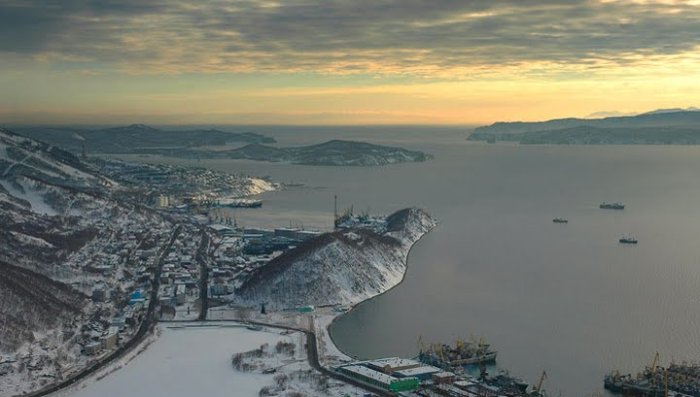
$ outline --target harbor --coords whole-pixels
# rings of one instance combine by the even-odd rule
[[[645,397],[667,397],[671,396],[682,397],[686,396],[693,397],[700,397],[700,364],[694,362],[690,363],[686,362],[679,363],[671,362],[666,368],[660,364],[658,352],[651,363],[635,375],[629,374],[622,374],[618,371],[613,371],[604,377],[604,388],[612,392],[626,396]]]
[[[464,366],[453,367],[460,370],[454,372],[424,363],[418,360],[395,357],[389,357],[372,360],[352,362],[334,367],[335,371],[353,380],[375,387],[381,388],[387,392],[406,397],[422,397],[445,396],[468,397],[492,397],[497,396],[520,397],[535,397],[544,394],[543,384],[546,374],[542,376],[537,384],[531,386],[518,378],[510,376],[502,370],[493,375],[489,374],[483,365],[478,376],[471,375],[464,371]]]
[[[558,147],[483,145],[458,142],[448,129],[412,128],[394,132],[393,143],[414,142],[437,156],[433,162],[377,169],[315,167],[240,161],[201,161],[209,167],[268,176],[274,181],[294,181],[306,185],[263,194],[264,206],[258,210],[237,210],[234,215],[240,226],[271,229],[294,222],[314,231],[332,228],[333,194],[339,194],[341,208],[352,202],[359,209],[371,208],[371,213],[387,213],[401,205],[422,205],[440,220],[440,226],[424,238],[411,253],[406,280],[394,289],[354,308],[334,322],[330,330],[339,349],[362,360],[383,357],[416,357],[416,338],[422,334],[426,341],[453,343],[458,336],[485,335],[498,352],[498,364],[532,383],[547,369],[546,387],[552,395],[585,395],[602,390],[602,377],[613,367],[635,370],[658,350],[665,357],[675,357],[678,362],[699,357],[697,303],[697,222],[693,222],[698,207],[687,198],[697,194],[694,172],[699,162],[696,148],[666,147],[663,152],[644,147]],[[290,132],[281,131],[275,137],[286,145],[306,144]],[[625,211],[598,209],[602,201],[624,201]],[[640,243],[623,247],[617,240],[629,231]],[[370,137],[371,129],[354,129],[347,133],[357,139]],[[328,137],[326,128],[303,129],[317,134],[316,140]],[[666,193],[675,189],[688,189],[686,196],[672,196]],[[569,220],[568,225],[551,223],[555,215]],[[655,166],[670,170],[674,178],[654,171]],[[538,174],[538,178],[522,177],[519,171]],[[622,161],[636,164],[634,168],[618,167]],[[479,169],[485,171],[465,174],[464,169]],[[654,344],[642,349],[639,340]],[[607,175],[593,181],[589,175]],[[614,179],[608,170],[617,170]]]
[[[469,365],[495,363],[498,351],[493,350],[490,345],[483,340],[466,342],[461,339],[457,339],[454,345],[440,343],[430,344],[426,347],[420,337],[419,342],[420,349],[418,357],[421,362],[449,370],[458,367]]]

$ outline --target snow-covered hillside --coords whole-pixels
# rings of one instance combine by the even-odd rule
[[[114,192],[121,186],[72,154],[48,144],[18,135],[0,128],[0,396],[22,395],[62,380],[94,362],[97,356],[85,354],[84,347],[92,343],[101,344],[102,338],[109,333],[110,322],[120,314],[127,303],[125,296],[139,284],[136,264],[127,270],[125,259],[140,246],[144,248],[156,247],[166,241],[172,230],[172,225],[159,216],[114,198]],[[118,337],[124,342],[134,334],[131,327]],[[102,294],[95,298],[92,293],[96,290]]]
[[[89,202],[105,197],[109,187],[116,186],[113,181],[101,175],[88,165],[72,154],[54,146],[15,134],[11,131],[0,128],[0,201],[44,215],[57,215],[65,211],[76,210],[80,207],[79,201]]]
[[[271,309],[282,309],[307,305],[324,305],[331,304],[352,305],[384,292],[400,283],[405,273],[407,256],[413,244],[436,225],[435,220],[422,209],[408,208],[397,212],[386,218],[386,232],[380,234],[366,229],[345,229],[321,235],[278,257],[252,275],[250,279],[237,290],[237,301],[243,304],[265,303]]]

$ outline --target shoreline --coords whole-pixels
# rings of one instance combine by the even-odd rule
[[[408,248],[404,260],[404,270],[400,281],[380,293],[350,305],[348,310],[342,313],[316,313],[296,315],[291,315],[289,319],[292,323],[283,320],[279,323],[269,322],[264,323],[265,326],[292,329],[303,332],[311,332],[315,337],[318,350],[318,361],[320,366],[326,370],[332,365],[329,361],[335,359],[342,361],[354,359],[338,347],[330,332],[330,328],[337,319],[349,313],[361,305],[366,303],[387,293],[402,284],[406,277],[410,255],[416,244],[440,224],[436,220],[433,225],[412,242]],[[52,392],[46,395],[55,397],[69,396],[93,382],[98,382],[120,370],[148,349],[160,336],[159,326],[165,327],[191,324],[195,323],[201,326],[219,326],[223,323],[230,322],[241,324],[241,319],[229,318],[209,319],[203,322],[190,320],[174,321],[160,321],[156,322],[153,333],[137,344],[131,350],[115,361],[107,364],[88,376],[68,386]],[[309,331],[303,331],[303,323],[305,318],[310,320]],[[248,322],[255,323],[257,319],[250,318]],[[327,321],[317,321],[322,319]]]
[[[414,248],[422,239],[436,228],[437,228],[440,223],[436,221],[434,226],[421,235],[418,239],[411,244],[406,255],[405,264],[405,269],[402,278],[398,283],[384,291],[350,306],[350,309],[343,313],[334,316],[330,323],[325,327],[324,334],[328,335],[329,340],[332,346],[338,351],[347,357],[356,359],[357,358],[339,348],[330,331],[330,329],[335,322],[340,318],[350,313],[357,308],[364,304],[367,304],[375,299],[376,299],[391,291],[401,285],[404,281],[408,272],[408,267],[410,255]]]

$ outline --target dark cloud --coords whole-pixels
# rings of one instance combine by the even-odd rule
[[[507,0],[503,1],[403,0],[294,0],[277,2],[264,0],[218,1],[101,1],[93,0],[59,1],[18,0],[2,2],[0,6],[0,51],[7,56],[22,57],[41,55],[144,71],[154,70],[191,71],[260,70],[278,71],[293,70],[385,73],[393,71],[411,73],[444,69],[484,67],[538,61],[593,67],[599,61],[623,65],[635,61],[635,56],[673,55],[693,50],[700,44],[700,8],[683,1],[672,2],[567,0],[553,1]]]

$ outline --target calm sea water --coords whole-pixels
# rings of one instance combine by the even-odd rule
[[[551,393],[579,396],[602,390],[602,377],[610,368],[630,372],[640,369],[658,352],[665,361],[700,359],[700,148],[692,147],[487,145],[464,141],[466,128],[411,127],[391,128],[300,128],[260,127],[247,129],[273,135],[284,145],[316,143],[332,138],[356,139],[399,145],[432,153],[436,159],[423,163],[366,168],[296,166],[239,161],[210,161],[199,165],[266,176],[282,182],[304,183],[307,187],[266,194],[263,209],[236,211],[238,221],[253,226],[301,224],[312,229],[331,227],[334,194],[338,194],[340,206],[386,213],[408,206],[422,206],[438,219],[441,224],[413,248],[405,281],[395,289],[356,308],[333,324],[332,334],[339,347],[350,355],[366,358],[392,355],[415,356],[419,334],[425,341],[450,342],[456,338],[485,337],[499,352],[498,365],[534,384],[543,369],[549,374],[545,387]],[[623,201],[628,207],[622,212],[599,210],[601,201]],[[621,234],[632,234],[640,240],[638,246],[622,246],[617,241]],[[552,224],[552,218],[560,216],[570,219],[567,225]]]

